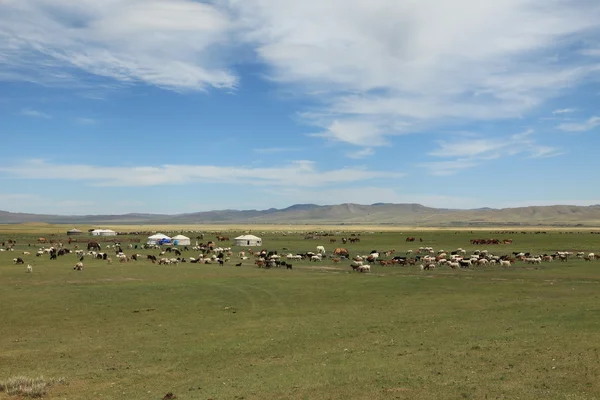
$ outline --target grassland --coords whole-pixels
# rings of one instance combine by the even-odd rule
[[[295,262],[293,270],[255,268],[248,260],[242,267],[192,264],[161,266],[145,261],[109,265],[104,261],[86,259],[84,271],[74,271],[75,255],[68,255],[51,262],[47,257],[23,256],[22,251],[33,251],[38,235],[65,232],[66,227],[22,227],[10,230],[0,229],[0,242],[10,238],[18,240],[14,252],[0,252],[0,382],[14,376],[66,377],[68,384],[51,387],[47,399],[161,399],[168,391],[183,399],[600,399],[600,261],[586,262],[575,259],[567,263],[547,263],[536,268],[521,263],[510,269],[490,267],[456,271],[442,268],[421,272],[415,267],[374,267],[371,274],[352,273],[347,264]],[[503,254],[519,250],[539,253],[560,250],[600,252],[600,236],[586,232],[507,234],[446,230],[410,231],[410,236],[423,237],[423,243],[407,244],[401,232],[361,233],[361,243],[347,246],[352,254],[395,249],[397,254],[420,247],[476,249],[468,243],[471,237],[511,237],[513,245],[487,246],[492,253]],[[266,249],[296,252],[312,250],[321,243],[330,251],[328,240],[305,240],[301,233],[280,234],[267,233],[262,236]],[[18,255],[34,266],[32,274],[11,262]],[[205,241],[214,238],[207,227]],[[123,244],[131,237],[119,236]],[[0,392],[1,400],[12,398]],[[67,237],[52,236],[65,242]]]

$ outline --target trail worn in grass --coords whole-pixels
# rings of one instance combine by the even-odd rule
[[[0,382],[15,376],[64,376],[70,384],[51,386],[45,399],[162,399],[168,391],[183,399],[600,399],[600,261],[544,264],[536,268],[522,263],[511,269],[492,267],[455,271],[443,268],[422,272],[416,268],[374,266],[371,274],[352,273],[347,264],[295,262],[293,270],[255,268],[249,261],[242,267],[189,264],[161,266],[145,261],[109,265],[104,261],[86,259],[83,272],[71,269],[77,258],[71,254],[53,261],[28,255],[26,261],[33,264],[33,273],[26,273],[23,265],[14,266],[11,259],[35,240],[34,236],[18,235],[16,251],[0,253],[0,304],[3,322],[0,327]],[[395,248],[398,253],[424,245],[448,249],[461,246],[470,251],[469,233],[422,232],[424,243],[409,244],[398,234],[363,234],[351,252],[358,253]],[[487,248],[498,255],[515,250],[549,251],[567,249],[592,251],[599,247],[596,234],[513,235],[514,245]],[[303,252],[323,243],[329,252],[334,244],[303,239],[300,234],[283,237],[264,236],[265,248]],[[487,233],[482,237],[507,236]],[[0,393],[0,399],[11,398],[5,393]]]

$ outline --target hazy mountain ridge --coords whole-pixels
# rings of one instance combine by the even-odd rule
[[[498,209],[482,208],[467,210],[432,208],[417,204],[402,204],[378,203],[371,205],[346,203],[335,205],[296,204],[283,209],[251,210],[219,210],[171,215],[159,214],[131,213],[120,215],[76,215],[72,216],[22,213],[14,213],[0,210],[0,224],[9,224],[38,222],[61,224],[192,224],[236,223],[259,224],[386,224],[428,226],[525,225],[571,225],[600,226],[600,205],[586,206],[559,205],[549,206],[536,206]]]

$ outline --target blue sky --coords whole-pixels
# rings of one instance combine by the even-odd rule
[[[589,0],[499,0],[492,3],[475,0],[395,0],[277,0],[100,0],[3,0],[0,9],[0,211],[81,214],[142,212],[177,213],[222,209],[264,209],[302,203],[330,204],[392,202],[454,208],[501,207],[561,204],[600,204],[600,156],[600,2]]]

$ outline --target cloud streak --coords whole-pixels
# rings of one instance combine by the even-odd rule
[[[49,119],[53,117],[49,114],[35,110],[31,109],[24,109],[22,110],[21,111],[21,115],[29,117],[38,118]]]
[[[257,186],[298,187],[314,188],[318,187],[342,185],[377,179],[401,179],[405,174],[400,172],[374,171],[365,168],[349,167],[331,170],[319,170],[313,161],[298,160],[280,167],[252,168],[215,166],[207,165],[172,165],[128,167],[57,164],[49,163],[43,160],[31,160],[17,165],[0,166],[0,174],[8,178],[47,180],[64,180],[81,181],[91,185],[98,186],[135,187],[171,185],[181,185],[194,182],[199,183],[212,183],[243,184]]]
[[[430,156],[441,158],[457,158],[451,161],[435,161],[418,164],[426,169],[433,175],[444,176],[453,175],[463,170],[476,167],[490,160],[522,154],[526,154],[531,158],[545,158],[558,156],[564,153],[558,149],[550,146],[539,145],[533,138],[534,130],[528,130],[522,133],[496,139],[486,138],[477,138],[461,139],[453,141],[441,141],[437,143],[439,147],[429,153]]]
[[[579,122],[567,123],[563,123],[557,126],[557,129],[566,132],[584,132],[592,130],[600,125],[600,117],[594,116],[585,121]]]

